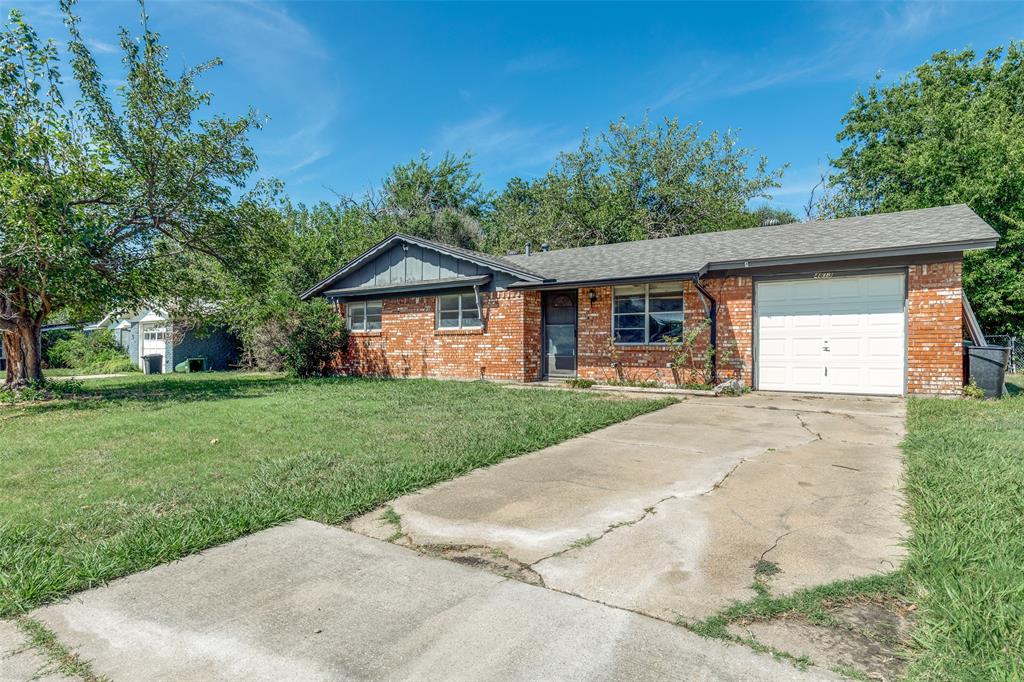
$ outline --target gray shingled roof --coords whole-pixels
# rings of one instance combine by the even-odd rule
[[[949,206],[823,221],[818,221],[550,251],[524,255],[506,256],[504,260],[547,279],[562,282],[585,282],[609,279],[647,278],[652,276],[700,273],[710,270],[756,265],[784,264],[834,258],[875,257],[958,251],[976,248],[992,248],[999,235],[965,204]]]

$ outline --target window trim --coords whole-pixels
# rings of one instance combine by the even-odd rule
[[[447,294],[440,294],[435,297],[435,331],[468,330],[482,330],[484,327],[484,321],[480,302],[480,298],[476,291],[471,292],[467,292]],[[441,326],[441,298],[457,297],[459,301],[458,313],[458,326],[445,327]],[[476,323],[468,325],[463,323],[463,298],[466,296],[473,296],[477,315]]]
[[[349,332],[358,333],[378,333],[382,331],[383,323],[383,303],[382,299],[370,299],[366,300],[354,301],[345,302],[345,320],[346,328]],[[369,304],[376,304],[380,306],[381,310],[381,323],[379,327],[375,328],[369,328],[367,320],[367,308]],[[352,307],[361,307],[362,311],[362,328],[355,328],[353,325],[353,319],[351,313]]]
[[[659,347],[666,347],[670,345],[663,341],[650,341],[650,298],[652,283],[630,285],[611,286],[611,300],[610,329],[612,341],[615,346],[634,347],[654,346]],[[642,315],[644,319],[644,342],[621,342],[616,339],[616,319],[617,315],[615,311],[616,297],[616,289],[626,286],[644,286],[644,313],[630,313],[636,315]],[[686,311],[685,292],[685,286],[684,282],[679,282],[679,293],[682,300],[682,312],[683,318],[681,322],[684,332],[686,323],[685,316]],[[654,282],[653,286],[657,286],[663,282]],[[676,282],[669,282],[669,284],[676,284]]]

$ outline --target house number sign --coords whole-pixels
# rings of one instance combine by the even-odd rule
[[[833,276],[833,272],[816,272],[813,277],[816,279],[831,279]]]

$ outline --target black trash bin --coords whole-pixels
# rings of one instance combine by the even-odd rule
[[[142,357],[144,374],[159,374],[163,372],[163,355],[159,354],[151,354]]]
[[[976,385],[983,390],[987,398],[1000,398],[1004,393],[1005,377],[1009,354],[1009,348],[1002,346],[988,345],[984,346],[967,346],[965,350],[967,361],[967,369],[968,381],[973,380]]]

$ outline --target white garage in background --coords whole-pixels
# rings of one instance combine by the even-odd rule
[[[768,390],[895,395],[905,393],[905,273],[888,273],[862,276],[820,275],[816,278],[758,281],[755,292],[757,389]]]

